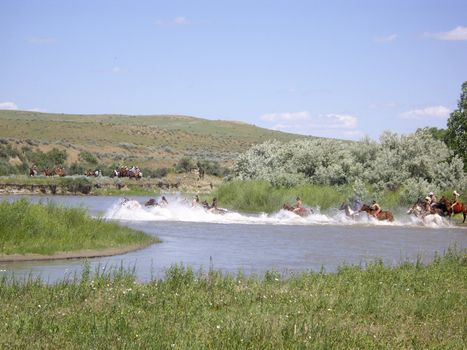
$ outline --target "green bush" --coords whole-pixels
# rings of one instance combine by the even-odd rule
[[[25,153],[28,159],[34,164],[40,168],[44,168],[46,167],[53,168],[57,166],[63,166],[67,158],[67,154],[66,150],[61,150],[54,148],[47,152],[38,151],[34,152],[35,151],[29,151]]]
[[[189,172],[195,168],[195,165],[192,160],[188,157],[182,157],[177,163],[175,168],[178,173],[186,172],[185,173]]]
[[[88,163],[91,165],[97,165],[98,163],[98,161],[96,157],[91,153],[87,151],[82,151],[81,153],[80,151],[79,158],[83,161]]]

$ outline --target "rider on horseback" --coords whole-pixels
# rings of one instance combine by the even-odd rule
[[[376,217],[377,217],[380,212],[381,212],[381,208],[379,204],[375,201],[377,200],[373,200],[371,205],[370,208],[370,209],[374,210],[374,212],[373,216]]]
[[[460,195],[457,191],[453,191],[454,199],[454,201],[452,205],[451,204],[451,209],[454,209],[455,206],[460,203],[459,200]]]
[[[438,203],[438,201],[436,197],[433,192],[430,192],[428,196],[429,196],[430,200],[430,204],[431,208],[437,207],[436,206]]]
[[[299,196],[298,198],[297,196],[295,205],[293,211],[293,212],[297,213],[298,212],[302,209],[302,202]]]
[[[432,204],[430,196],[426,196],[428,197],[425,197],[424,206],[424,208],[423,208],[427,214],[430,214],[432,210]]]
[[[161,200],[160,201],[159,205],[164,206],[168,205],[169,204],[165,196],[162,196]]]

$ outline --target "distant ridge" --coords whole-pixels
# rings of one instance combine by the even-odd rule
[[[47,151],[54,147],[67,150],[69,157],[68,162],[76,161],[79,152],[88,151],[96,155],[102,163],[108,164],[129,162],[149,167],[171,166],[183,157],[199,160],[208,160],[217,161],[224,165],[231,165],[239,155],[253,145],[274,139],[286,142],[295,139],[303,139],[312,137],[266,129],[239,121],[211,120],[185,115],[162,115],[68,114],[10,110],[0,110],[0,138],[6,139],[18,148],[27,145],[36,149]]]

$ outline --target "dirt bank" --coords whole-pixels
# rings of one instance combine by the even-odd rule
[[[186,174],[170,174],[163,178],[144,178],[139,180],[124,178],[110,178],[106,177],[90,178],[76,178],[66,176],[62,178],[51,178],[39,177],[35,178],[27,177],[10,177],[0,178],[0,195],[95,195],[119,192],[125,193],[131,191],[154,193],[162,192],[209,193],[216,187],[222,183],[222,179],[214,176],[206,176],[200,180],[197,174],[188,173]]]
[[[51,255],[29,254],[22,255],[20,254],[14,254],[8,255],[0,254],[0,262],[10,262],[31,261],[54,260],[74,259],[83,258],[90,258],[103,257],[123,254],[145,248],[154,243],[151,243],[147,245],[141,245],[113,248],[108,248],[100,250],[83,250],[68,252],[61,252]]]

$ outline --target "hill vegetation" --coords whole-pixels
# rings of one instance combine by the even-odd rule
[[[264,129],[245,123],[203,119],[186,116],[155,115],[151,116],[101,115],[74,115],[2,110],[0,114],[0,175],[11,173],[24,173],[30,164],[40,162],[44,154],[51,155],[52,162],[70,167],[74,165],[77,171],[87,167],[94,168],[97,164],[111,168],[117,164],[134,165],[149,169],[174,167],[184,157],[195,161],[215,162],[225,167],[232,165],[237,156],[255,144],[274,139],[284,141],[308,137]],[[65,159],[56,159],[60,152],[65,153]]]

